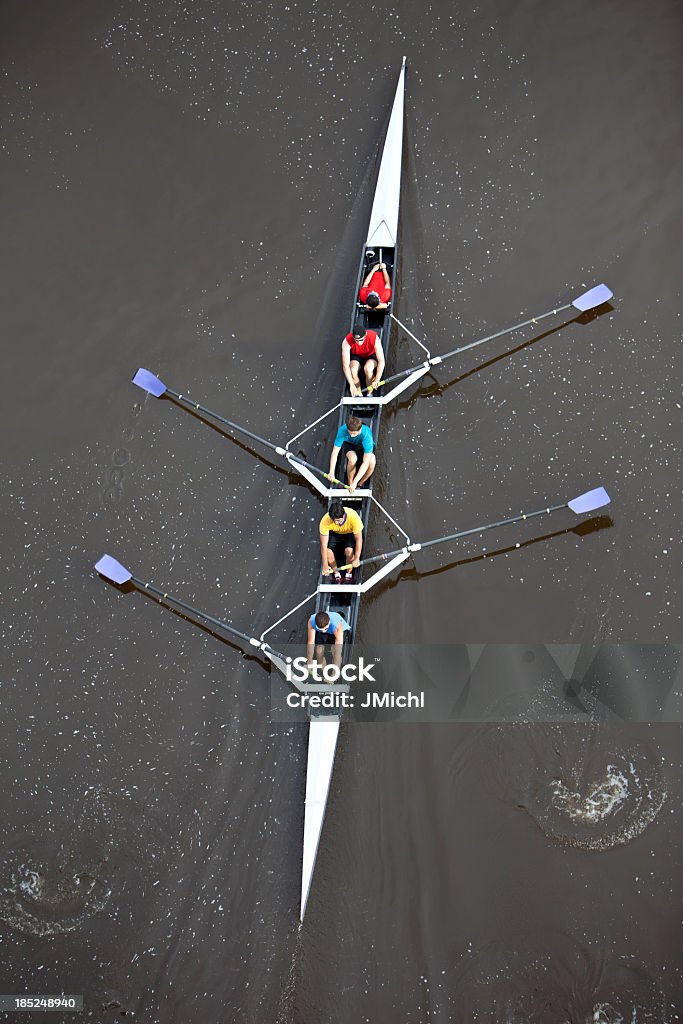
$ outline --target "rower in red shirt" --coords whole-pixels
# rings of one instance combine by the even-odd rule
[[[377,263],[368,272],[359,293],[360,303],[365,305],[372,310],[383,311],[387,309],[392,293],[390,280],[385,263]]]
[[[378,385],[385,367],[385,359],[380,339],[376,332],[368,329],[360,321],[355,324],[352,333],[347,334],[342,343],[342,369],[349,386],[352,398],[361,396],[363,385],[371,390]],[[364,384],[361,383],[361,370],[364,378]]]

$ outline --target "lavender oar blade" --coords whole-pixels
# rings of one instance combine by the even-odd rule
[[[160,397],[166,392],[167,388],[165,384],[156,376],[148,370],[144,368],[139,368],[132,380],[132,382],[156,398]]]
[[[577,514],[581,514],[595,510],[609,504],[611,500],[607,492],[604,487],[598,487],[577,497],[567,502],[568,507]]]
[[[593,309],[606,302],[613,297],[613,292],[604,284],[599,284],[581,295],[572,301],[571,305],[583,312]]]
[[[133,575],[119,562],[111,556],[105,553],[95,565],[95,568],[100,575],[119,585],[129,581]]]

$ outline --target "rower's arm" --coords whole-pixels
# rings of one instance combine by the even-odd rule
[[[391,283],[385,264],[380,264],[380,268],[383,274],[384,280],[386,286],[390,286]]]
[[[353,535],[355,544],[354,555],[354,563],[357,563],[360,559],[361,552],[362,548],[363,537],[362,532]]]
[[[339,453],[341,449],[341,446],[334,445],[332,451],[330,460],[329,471],[329,476],[334,476]]]
[[[352,394],[355,386],[351,375],[350,366],[350,359],[351,351],[348,343],[345,338],[342,344],[342,370],[351,390]]]
[[[329,535],[320,534],[320,544],[322,563],[324,572],[328,570],[327,557]]]
[[[379,269],[379,264],[376,264],[372,267],[371,267],[364,280],[362,287],[368,287],[373,276],[376,270]]]
[[[372,385],[376,385],[382,378],[385,366],[385,358],[382,345],[378,336],[375,346],[375,353],[377,361],[377,367],[373,378]]]
[[[312,665],[314,659],[315,631],[309,621],[308,625],[307,648],[307,661],[309,665]]]
[[[332,654],[334,663],[337,667],[341,667],[342,653],[344,641],[344,632],[341,622],[335,631],[334,638],[334,642]]]

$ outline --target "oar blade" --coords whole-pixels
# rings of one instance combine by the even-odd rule
[[[593,309],[606,302],[613,297],[613,292],[604,283],[598,285],[587,291],[572,301],[571,305],[582,312]]]
[[[604,487],[598,487],[571,500],[567,504],[570,509],[577,514],[582,514],[593,511],[610,503],[611,499]]]
[[[162,396],[167,390],[166,385],[156,376],[148,370],[144,368],[139,368],[132,380],[132,382],[150,394],[157,398]]]
[[[132,575],[120,562],[105,553],[95,565],[97,572],[112,582],[120,585],[132,579]]]

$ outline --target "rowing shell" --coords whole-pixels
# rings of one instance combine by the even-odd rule
[[[361,257],[352,311],[351,327],[357,318],[357,297],[362,278],[369,264],[381,260],[386,263],[395,293],[403,134],[405,75],[405,57],[400,72],[382,153],[368,230]],[[340,723],[338,715],[318,715],[310,720],[307,764],[300,918],[303,922],[312,880],[333,770]],[[346,639],[343,657],[348,657],[354,644],[361,596],[355,579],[353,589],[329,585],[327,578],[321,577],[316,611],[338,611],[352,625]],[[382,406],[365,404],[357,408],[350,404],[343,404],[340,409],[340,426],[351,413],[359,416],[371,427],[377,448]],[[363,519],[365,545],[371,501],[372,477],[360,496],[350,495],[345,498],[346,505],[353,504]],[[364,316],[368,327],[376,331],[388,356],[390,316],[367,312]],[[367,260],[367,250],[374,250],[375,256]],[[348,395],[344,389],[342,399]]]

